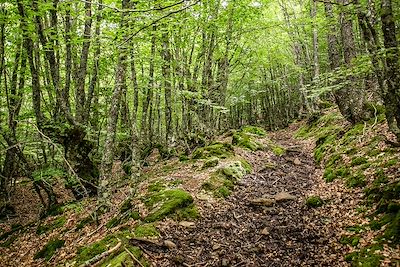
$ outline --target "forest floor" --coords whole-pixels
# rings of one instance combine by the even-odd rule
[[[286,149],[287,153],[281,156],[277,156],[271,153],[265,153],[261,159],[258,155],[247,155],[254,168],[253,173],[245,176],[231,195],[225,201],[211,204],[204,201],[203,216],[191,228],[178,225],[169,225],[160,230],[162,238],[172,240],[177,244],[176,248],[158,253],[150,252],[149,254],[155,261],[157,266],[175,266],[179,263],[183,263],[187,266],[348,266],[343,257],[346,248],[339,244],[341,226],[346,220],[345,215],[354,208],[355,203],[352,198],[342,195],[341,191],[346,189],[337,184],[328,186],[321,178],[321,170],[316,167],[312,156],[313,144],[309,141],[294,140],[293,135],[296,126],[273,133],[270,138]],[[319,211],[305,206],[305,198],[311,195],[323,196],[334,201]]]
[[[286,129],[270,133],[266,136],[257,138],[258,144],[266,143],[283,148],[284,153],[277,153],[270,149],[251,150],[235,146],[233,156],[219,159],[218,164],[204,169],[206,160],[190,160],[183,163],[176,158],[168,160],[156,160],[157,154],[149,156],[150,165],[143,170],[145,180],[139,187],[140,194],[132,205],[138,208],[139,217],[110,225],[129,193],[128,187],[121,187],[116,190],[112,200],[115,207],[110,213],[102,216],[98,224],[86,220],[95,207],[95,198],[67,205],[63,214],[56,215],[38,223],[37,218],[29,218],[31,214],[38,214],[39,201],[28,185],[18,187],[26,200],[20,197],[15,200],[21,213],[19,217],[0,224],[0,239],[4,237],[0,247],[0,266],[85,266],[87,261],[100,254],[109,252],[107,261],[101,260],[96,266],[350,266],[343,256],[355,251],[358,246],[374,243],[368,231],[354,244],[343,243],[343,236],[349,236],[349,227],[368,223],[359,209],[363,201],[363,188],[348,188],[340,178],[328,183],[322,178],[324,171],[314,160],[315,139],[299,139],[294,137],[304,122],[292,124]],[[199,214],[198,219],[187,217],[177,218],[172,214],[149,223],[150,208],[146,204],[153,197],[175,189],[187,192],[192,196],[192,201]],[[234,188],[222,197],[205,190],[205,184],[224,167],[241,159],[251,164],[252,171],[235,182]],[[382,261],[367,266],[399,266],[398,249],[385,245],[381,250]],[[61,240],[62,244],[53,251],[47,259],[34,258],[40,249],[51,240]],[[131,258],[126,253],[128,245],[122,250],[119,246],[121,235],[126,236],[128,232],[134,234],[128,237],[128,243],[141,250]],[[222,143],[233,143],[232,136],[223,135],[217,140]],[[13,232],[11,224],[25,223],[25,227]],[[309,206],[308,200],[313,199],[323,201]],[[163,203],[154,205],[153,210],[161,207]],[[71,196],[60,190],[66,199]],[[126,264],[125,255],[129,258],[131,264]],[[144,229],[150,229],[150,233],[141,233]]]

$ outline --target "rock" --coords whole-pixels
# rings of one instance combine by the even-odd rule
[[[301,165],[302,164],[301,161],[297,158],[295,158],[293,162],[295,165]]]
[[[173,249],[177,247],[175,243],[169,240],[165,240],[164,243],[165,246],[170,249]]]
[[[261,235],[269,235],[269,231],[268,228],[265,228],[261,231]]]
[[[292,201],[297,199],[297,197],[286,192],[281,192],[277,194],[274,197],[276,202],[288,201]]]
[[[261,198],[257,198],[250,200],[250,202],[252,205],[261,206],[268,206],[266,207],[272,206],[274,205],[276,201],[274,199],[270,198],[260,197]]]
[[[180,224],[178,225],[188,228],[193,228],[195,227],[195,223],[194,222],[182,221],[178,223]]]

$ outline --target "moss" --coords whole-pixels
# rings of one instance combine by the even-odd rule
[[[266,135],[266,131],[261,128],[253,126],[244,126],[241,128],[241,132],[253,134],[261,137],[265,137]]]
[[[383,166],[384,168],[388,168],[393,166],[397,164],[398,163],[398,159],[396,158],[392,158],[394,159],[391,159],[384,163]]]
[[[110,235],[108,236],[107,236],[101,240],[84,247],[79,247],[77,251],[77,255],[76,259],[78,267],[81,263],[83,263],[104,252],[115,246],[118,242],[118,240],[114,235]]]
[[[374,175],[375,179],[373,183],[376,186],[380,186],[378,185],[384,184],[388,182],[388,178],[385,174],[383,170],[383,169],[380,168],[376,170]]]
[[[219,162],[219,158],[217,157],[212,157],[208,159],[204,162],[203,167],[204,168],[209,168],[217,166]]]
[[[179,160],[180,162],[184,162],[189,161],[189,159],[188,155],[184,154],[180,154],[179,156]]]
[[[251,136],[243,132],[239,132],[234,134],[232,140],[232,144],[236,146],[246,148],[252,151],[262,150],[263,148],[263,146],[259,143],[253,140],[252,140]]]
[[[351,162],[351,166],[356,166],[368,163],[368,160],[364,157],[357,157],[353,158]]]
[[[397,204],[390,207],[397,211],[397,213],[391,213],[392,216],[383,236],[385,237],[385,239],[389,240],[394,244],[400,244],[400,216],[399,205],[400,204],[396,203]],[[390,212],[390,210],[388,207],[388,211]]]
[[[309,207],[314,208],[321,207],[324,203],[324,201],[318,196],[311,196],[306,199],[306,205]]]
[[[234,155],[234,153],[232,145],[225,143],[216,142],[206,147],[196,149],[193,153],[192,156],[193,159],[204,159],[209,158],[214,156],[220,158],[227,158]]]
[[[369,151],[368,149],[367,155],[370,157],[374,157],[378,156],[381,152],[379,149],[370,149]]]
[[[0,240],[5,242],[0,243],[0,247],[10,247],[13,242],[19,237],[20,233],[23,233],[26,229],[20,224],[15,224],[11,225],[11,230],[3,233],[0,236]]]
[[[333,154],[329,157],[329,158],[325,164],[326,167],[331,167],[335,165],[342,160],[342,156],[339,154],[335,154],[337,153]]]
[[[360,187],[366,186],[365,175],[361,173],[358,173],[354,175],[347,178],[346,185],[351,188]]]
[[[156,237],[160,236],[160,234],[157,230],[153,224],[144,224],[136,227],[134,231],[134,235],[137,237]]]
[[[43,258],[47,261],[51,259],[54,254],[55,254],[56,250],[64,246],[65,242],[64,240],[54,239],[52,239],[39,251],[34,255],[34,259],[39,259]]]
[[[35,181],[43,180],[48,182],[50,183],[54,182],[55,179],[59,178],[63,178],[67,176],[67,174],[64,170],[53,167],[49,166],[51,167],[46,167],[35,171],[32,173],[32,177],[33,177]]]
[[[180,179],[176,179],[178,180],[171,181],[169,184],[170,186],[175,187],[180,185],[184,183],[184,181]]]
[[[94,220],[93,215],[90,215],[84,218],[77,224],[76,229],[76,230],[80,230],[84,228],[85,226],[94,222]]]
[[[354,125],[352,128],[345,133],[342,139],[342,143],[344,144],[348,144],[350,143],[363,133],[365,127],[363,123],[361,123]]]
[[[51,231],[55,229],[60,228],[66,223],[66,217],[64,216],[58,218],[51,223],[44,225],[39,225],[36,231],[37,234],[40,235],[47,232]]]
[[[365,231],[365,227],[361,225],[352,225],[354,226],[350,226],[346,228],[347,231],[356,233],[357,234],[361,233],[361,232]]]
[[[286,152],[286,150],[282,147],[278,145],[274,145],[272,148],[272,152],[277,156],[281,156],[285,154]]]
[[[327,182],[331,182],[337,178],[337,176],[334,169],[332,168],[326,168],[323,175],[323,179]]]
[[[219,171],[225,176],[229,179],[235,181],[240,179],[245,175],[249,173],[248,170],[241,161],[237,161],[232,163],[224,167],[222,167]]]
[[[358,245],[360,240],[360,237],[356,235],[352,235],[354,236],[342,236],[340,240],[340,243],[346,245],[350,245],[354,247]]]
[[[153,183],[148,186],[148,191],[151,192],[159,192],[165,189],[166,187],[161,181],[157,181]]]
[[[215,196],[219,197],[226,198],[231,195],[231,190],[230,190],[226,187],[224,186],[222,186],[218,188],[215,192]]]
[[[200,217],[200,216],[199,212],[197,208],[194,204],[192,204],[182,209],[178,209],[173,216],[175,220],[179,221],[186,220],[194,220]]]
[[[169,215],[174,213],[179,209],[184,208],[188,206],[193,203],[193,199],[191,195],[185,191],[178,189],[174,189],[170,190],[166,190],[156,193],[149,195],[144,201],[147,207],[154,209],[152,211],[145,219],[146,222],[152,222],[160,220]]]
[[[332,147],[333,147],[334,143],[336,140],[336,135],[328,135],[330,136],[326,136],[320,137],[317,141],[317,145],[315,150],[314,151],[314,158],[318,164],[319,163],[320,163],[324,157],[326,152]]]
[[[102,267],[108,267],[127,266],[135,266],[137,265],[136,261],[132,259],[131,255],[126,251],[123,251],[116,255],[117,256],[112,256],[107,259],[101,266]],[[143,254],[139,247],[134,247],[128,246],[128,250],[133,254],[136,259],[140,261],[142,266],[146,266],[144,267],[150,266],[149,262],[143,257]]]
[[[350,253],[345,256],[345,260],[352,263],[352,266],[357,267],[355,266],[370,267],[376,267],[380,266],[380,261],[381,261],[383,257],[379,255],[375,254],[375,251],[380,250],[380,248],[375,246],[372,246],[364,248],[362,250]]]
[[[246,160],[244,159],[240,159],[241,164],[246,171],[247,173],[251,173],[252,171],[252,167],[250,163]]]

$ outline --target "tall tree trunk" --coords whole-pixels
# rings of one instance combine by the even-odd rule
[[[397,42],[395,20],[393,15],[392,2],[391,0],[381,0],[381,13],[382,29],[384,40],[384,44],[386,51],[386,63],[387,67],[385,79],[387,86],[387,93],[384,97],[387,99],[386,108],[386,114],[387,120],[392,132],[396,135],[397,139],[400,140],[400,70],[398,40]],[[397,127],[395,126],[394,119],[397,123]]]
[[[162,57],[163,59],[162,71],[163,77],[165,107],[165,121],[166,133],[164,142],[168,146],[169,140],[172,136],[172,106],[171,99],[172,95],[171,74],[171,54],[168,33],[164,33],[163,36]]]
[[[122,91],[126,88],[126,82],[127,54],[128,50],[126,46],[127,33],[125,32],[127,28],[126,25],[126,11],[121,13],[120,31],[123,36],[123,44],[119,49],[118,54],[119,52],[115,76],[115,84],[110,106],[107,125],[107,133],[104,146],[104,151],[101,164],[98,194],[98,208],[109,208],[111,192],[112,168],[114,159],[116,131]],[[129,0],[122,0],[122,9],[126,9],[128,6]]]

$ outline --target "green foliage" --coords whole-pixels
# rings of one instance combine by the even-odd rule
[[[266,132],[262,128],[254,126],[249,126],[250,125],[246,126],[242,126],[241,128],[241,132],[246,133],[248,133],[256,135],[261,137],[265,137],[266,136]]]
[[[55,253],[57,249],[61,248],[64,246],[65,242],[64,240],[54,239],[52,239],[39,251],[34,255],[34,259],[38,259],[43,258],[47,261],[50,260]]]
[[[150,194],[144,200],[144,202],[148,208],[153,208],[149,215],[144,219],[147,222],[153,222],[161,220],[165,217],[174,213],[178,210],[186,207],[193,203],[193,199],[191,195],[185,191],[178,189],[172,189],[170,190],[166,190]]]
[[[380,266],[380,261],[381,261],[383,257],[375,253],[375,251],[383,249],[379,246],[373,245],[371,246],[363,249],[359,251],[353,252],[345,256],[345,260],[352,263],[352,266],[357,267],[355,266],[370,267],[376,267]]]
[[[40,235],[58,228],[61,228],[66,222],[66,217],[64,216],[62,216],[58,218],[51,223],[44,225],[39,225],[36,231],[37,234]]]
[[[232,144],[236,146],[241,147],[248,149],[252,151],[262,150],[263,148],[263,146],[257,142],[253,140],[251,136],[249,134],[242,132],[238,132],[233,135]]]
[[[311,196],[306,199],[306,205],[309,207],[314,208],[321,207],[324,203],[324,201],[318,196]]]
[[[64,170],[53,167],[46,167],[41,169],[40,169],[33,172],[32,175],[32,176],[36,182],[37,181],[43,180],[52,183],[55,179],[59,178],[63,178],[67,176],[67,174]]]
[[[155,181],[157,182],[154,182],[148,186],[148,191],[153,192],[159,192],[167,187],[160,181]]]

